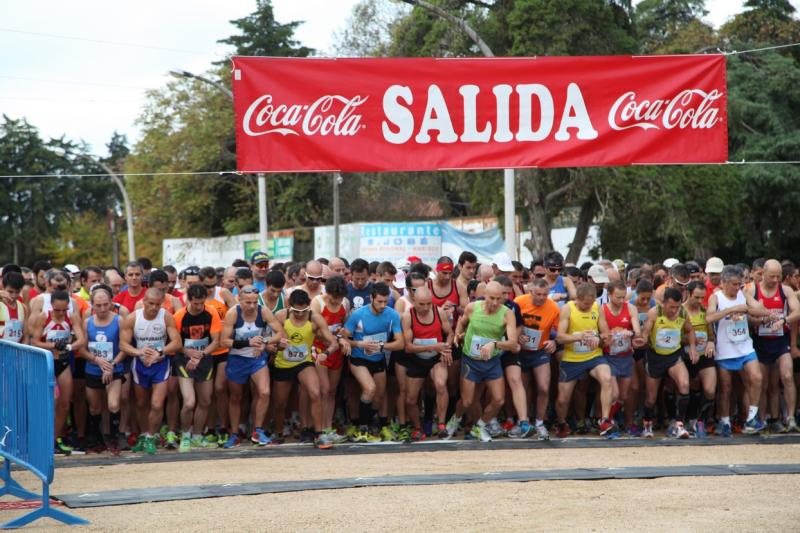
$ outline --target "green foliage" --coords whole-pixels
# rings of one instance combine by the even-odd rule
[[[302,22],[296,21],[283,24],[276,22],[270,0],[256,0],[256,10],[248,16],[230,21],[235,26],[242,32],[238,35],[233,35],[217,42],[234,46],[236,50],[236,55],[257,56],[305,57],[314,53],[314,49],[303,46],[293,38],[295,30]],[[227,64],[224,60],[221,64]]]
[[[705,0],[643,0],[635,7],[635,22],[640,41],[641,48],[644,53],[685,53],[700,50],[702,46],[689,50],[682,46],[676,44],[681,41],[694,40],[691,35],[701,31],[703,36],[713,38],[713,29],[699,20],[708,13],[705,9]]]

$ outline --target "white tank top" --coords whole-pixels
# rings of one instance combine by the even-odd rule
[[[732,359],[748,355],[754,351],[752,339],[749,334],[747,315],[743,314],[739,316],[733,315],[725,317],[716,324],[716,348],[715,359],[720,360]],[[735,300],[728,299],[722,290],[715,292],[718,303],[718,310],[722,311],[731,307],[746,304],[746,298],[740,289]]]
[[[165,310],[161,307],[155,319],[149,320],[144,317],[144,309],[138,309],[135,313],[134,338],[136,347],[141,349],[148,347],[158,350],[162,350],[166,345],[168,336],[167,333],[165,319]]]
[[[220,293],[221,293],[220,287],[216,285],[213,298],[219,302],[227,305],[225,301],[222,297]]]
[[[42,313],[45,314],[49,313],[53,309],[52,304],[52,297],[51,293],[42,293],[43,302],[42,305]],[[72,314],[74,310],[72,297],[70,295],[68,306],[68,314]]]

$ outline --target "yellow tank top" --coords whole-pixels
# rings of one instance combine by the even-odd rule
[[[684,308],[680,307],[679,312],[676,318],[672,320],[668,319],[663,313],[663,308],[659,304],[656,319],[650,335],[650,343],[651,347],[655,353],[666,356],[671,355],[681,348],[682,344],[682,331],[686,320],[686,316]]]
[[[284,323],[284,327],[289,343],[286,349],[277,353],[274,364],[276,368],[280,368],[285,369],[294,367],[305,362],[313,362],[311,352],[315,336],[314,336],[312,323],[308,321],[302,326],[298,327],[292,323],[291,319],[287,318]]]
[[[587,331],[594,331],[599,333],[599,307],[597,302],[593,303],[592,308],[586,312],[579,310],[574,301],[569,301],[570,317],[567,333],[570,334]],[[568,362],[584,362],[593,359],[602,355],[602,350],[599,345],[594,350],[582,342],[574,342],[566,344],[564,354],[563,361]]]
[[[708,324],[706,320],[706,313],[705,309],[701,307],[700,311],[693,315],[689,315],[690,322],[695,334],[696,340],[696,348],[698,355],[703,356],[708,340],[708,335],[709,331]]]

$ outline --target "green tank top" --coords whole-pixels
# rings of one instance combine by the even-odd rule
[[[468,325],[464,340],[464,354],[473,359],[481,359],[480,350],[481,346],[493,341],[499,341],[504,338],[506,330],[504,319],[507,309],[504,305],[500,305],[499,309],[493,314],[489,315],[485,313],[484,309],[485,301],[476,301]],[[499,356],[503,352],[495,347],[492,354],[492,358]]]

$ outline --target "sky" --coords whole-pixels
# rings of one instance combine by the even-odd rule
[[[255,0],[137,0],[81,0],[73,3],[60,0],[38,0],[26,1],[0,0],[0,48],[3,52],[0,62],[0,113],[13,118],[26,118],[46,138],[64,136],[68,139],[87,142],[95,155],[106,155],[106,146],[114,131],[127,135],[130,142],[135,143],[139,134],[135,121],[145,103],[145,90],[163,87],[169,79],[168,71],[176,69],[202,74],[214,61],[224,57],[231,49],[215,42],[237,32],[228,21],[246,16],[255,9]],[[335,32],[343,30],[356,0],[273,0],[274,13],[279,22],[304,21],[296,33],[297,40],[325,54],[331,51]],[[706,0],[707,20],[717,27],[741,10],[742,0]]]

